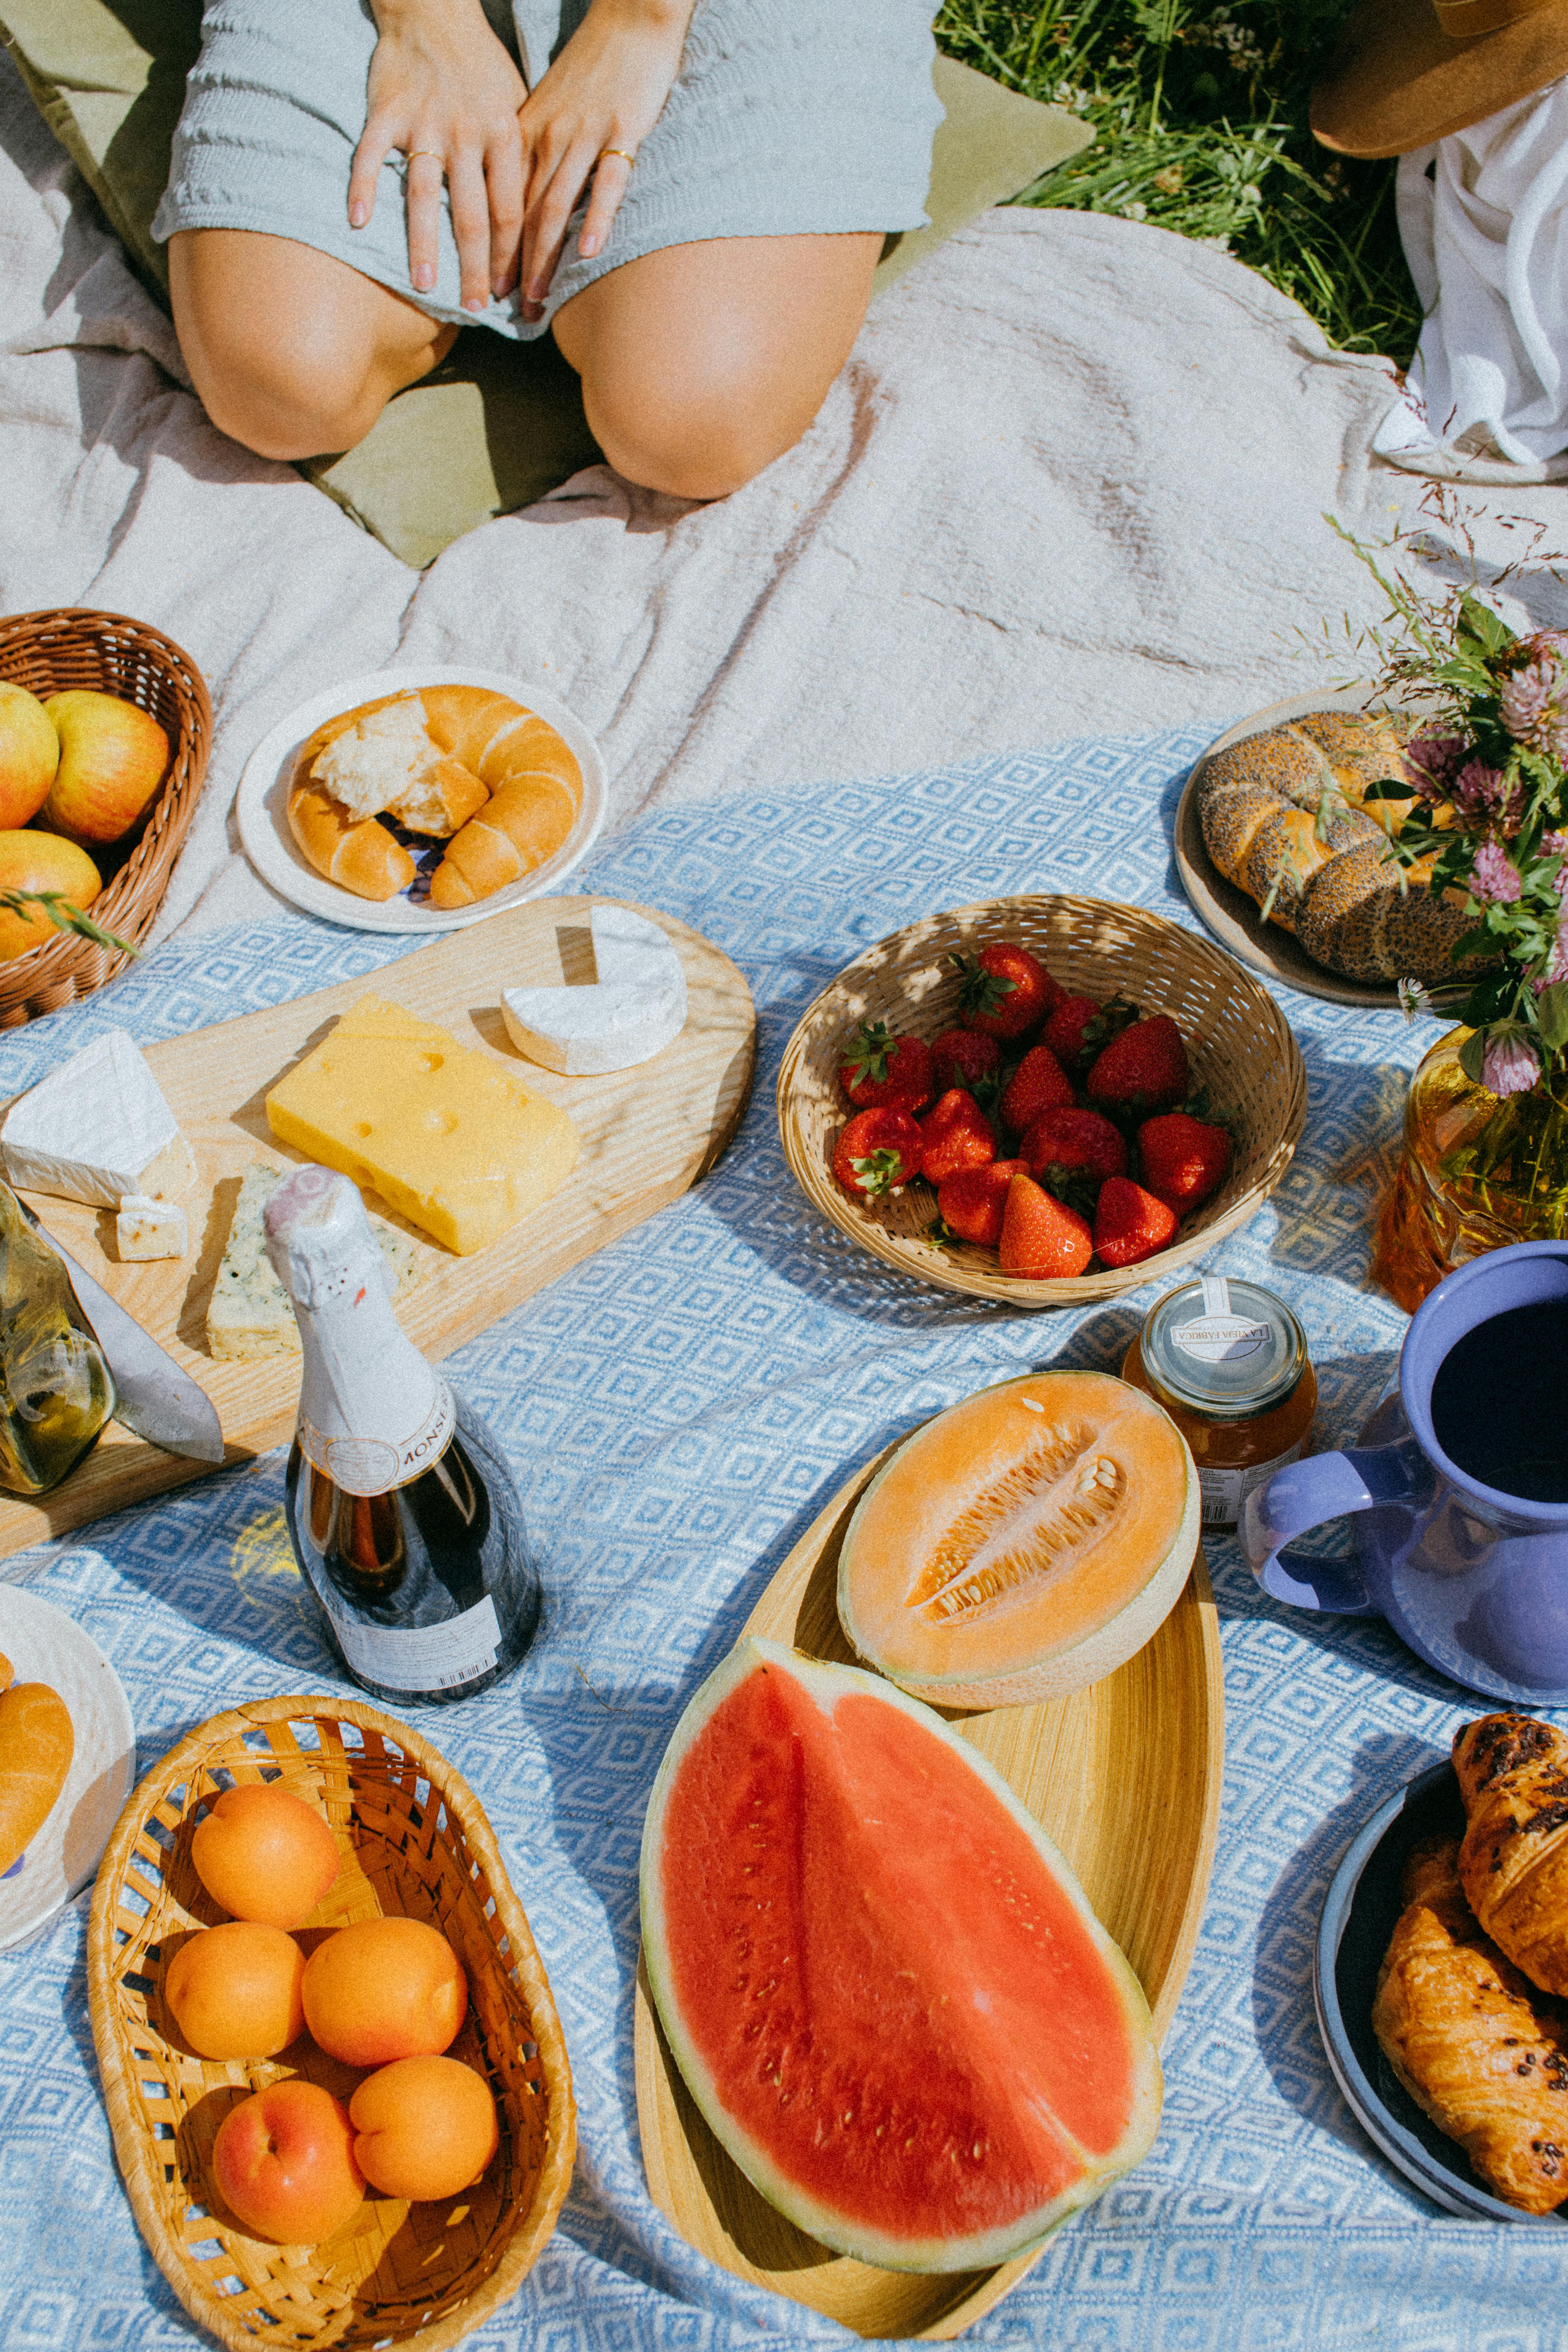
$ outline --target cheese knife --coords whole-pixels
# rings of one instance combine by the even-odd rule
[[[165,1450],[216,1465],[225,1461],[225,1447],[218,1413],[208,1397],[136,1320],[75,1261],[25,1202],[17,1200],[23,1213],[63,1264],[81,1311],[110,1369],[118,1396],[113,1416],[134,1433]]]

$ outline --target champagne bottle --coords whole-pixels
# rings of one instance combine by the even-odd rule
[[[393,1313],[382,1253],[371,1232],[358,1190],[344,1177],[310,1164],[280,1182],[265,1210],[268,1253],[296,1308],[303,1360],[300,1416],[287,1475],[286,1514],[295,1553],[350,1675],[374,1695],[394,1703],[465,1699],[493,1684],[518,1664],[534,1636],[540,1612],[539,1582],[514,1483],[487,1426],[404,1335]]]

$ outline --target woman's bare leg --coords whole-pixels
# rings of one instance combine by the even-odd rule
[[[426,374],[448,351],[458,330],[432,320],[411,302],[342,261],[298,241],[254,231],[209,229],[177,233],[169,242],[171,299],[180,347],[207,414],[218,427],[263,457],[291,460],[347,449],[364,438],[392,394]]]
[[[795,443],[812,423],[862,323],[883,238],[874,233],[711,240],[668,247],[615,268],[563,304],[552,321],[558,345],[582,378],[588,423],[610,462],[631,480],[677,497],[720,499],[743,484]]]

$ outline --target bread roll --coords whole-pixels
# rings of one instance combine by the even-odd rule
[[[1329,969],[1357,980],[1447,980],[1479,968],[1483,958],[1455,967],[1448,951],[1468,928],[1462,892],[1432,893],[1429,865],[1405,870],[1385,854],[1387,842],[1415,805],[1399,737],[1386,719],[1352,713],[1317,712],[1234,743],[1205,762],[1197,791],[1200,823],[1209,854],[1219,871],[1268,909],[1270,919],[1294,933],[1308,953]],[[1405,788],[1393,799],[1367,799],[1368,787],[1389,782]]]
[[[50,1814],[63,1787],[74,1752],[74,1734],[68,1711],[56,1692],[41,1683],[25,1682],[0,1691],[0,1876],[14,1865]]]
[[[288,817],[294,838],[310,865],[326,878],[358,896],[371,900],[386,900],[407,887],[416,875],[415,860],[376,818],[356,819],[320,785],[305,782],[293,783],[288,798]]]
[[[468,735],[463,740],[478,759],[479,776],[490,788],[491,799],[453,837],[431,881],[431,903],[444,911],[467,906],[531,874],[557,853],[576,822],[582,804],[582,778],[578,762],[558,733],[543,720],[513,706],[510,720],[497,717],[482,748]],[[446,720],[437,709],[430,709],[431,733],[439,740]],[[447,688],[426,693],[426,704],[435,705],[438,696],[463,690]]]
[[[1523,1973],[1545,1991],[1568,1995],[1568,1736],[1544,1720],[1500,1712],[1463,1727],[1454,1738],[1453,1761],[1468,1822],[1458,1863],[1465,1893],[1483,1928]]]

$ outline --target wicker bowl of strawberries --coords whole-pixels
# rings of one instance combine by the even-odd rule
[[[1205,939],[1140,908],[1063,896],[1008,898],[929,917],[878,943],[846,969],[803,1015],[784,1051],[776,1097],[789,1166],[809,1198],[838,1228],[888,1265],[938,1287],[1037,1308],[1110,1298],[1189,1264],[1250,1219],[1281,1180],[1305,1124],[1306,1077],[1299,1047],[1275,1001],[1249,972]]]

